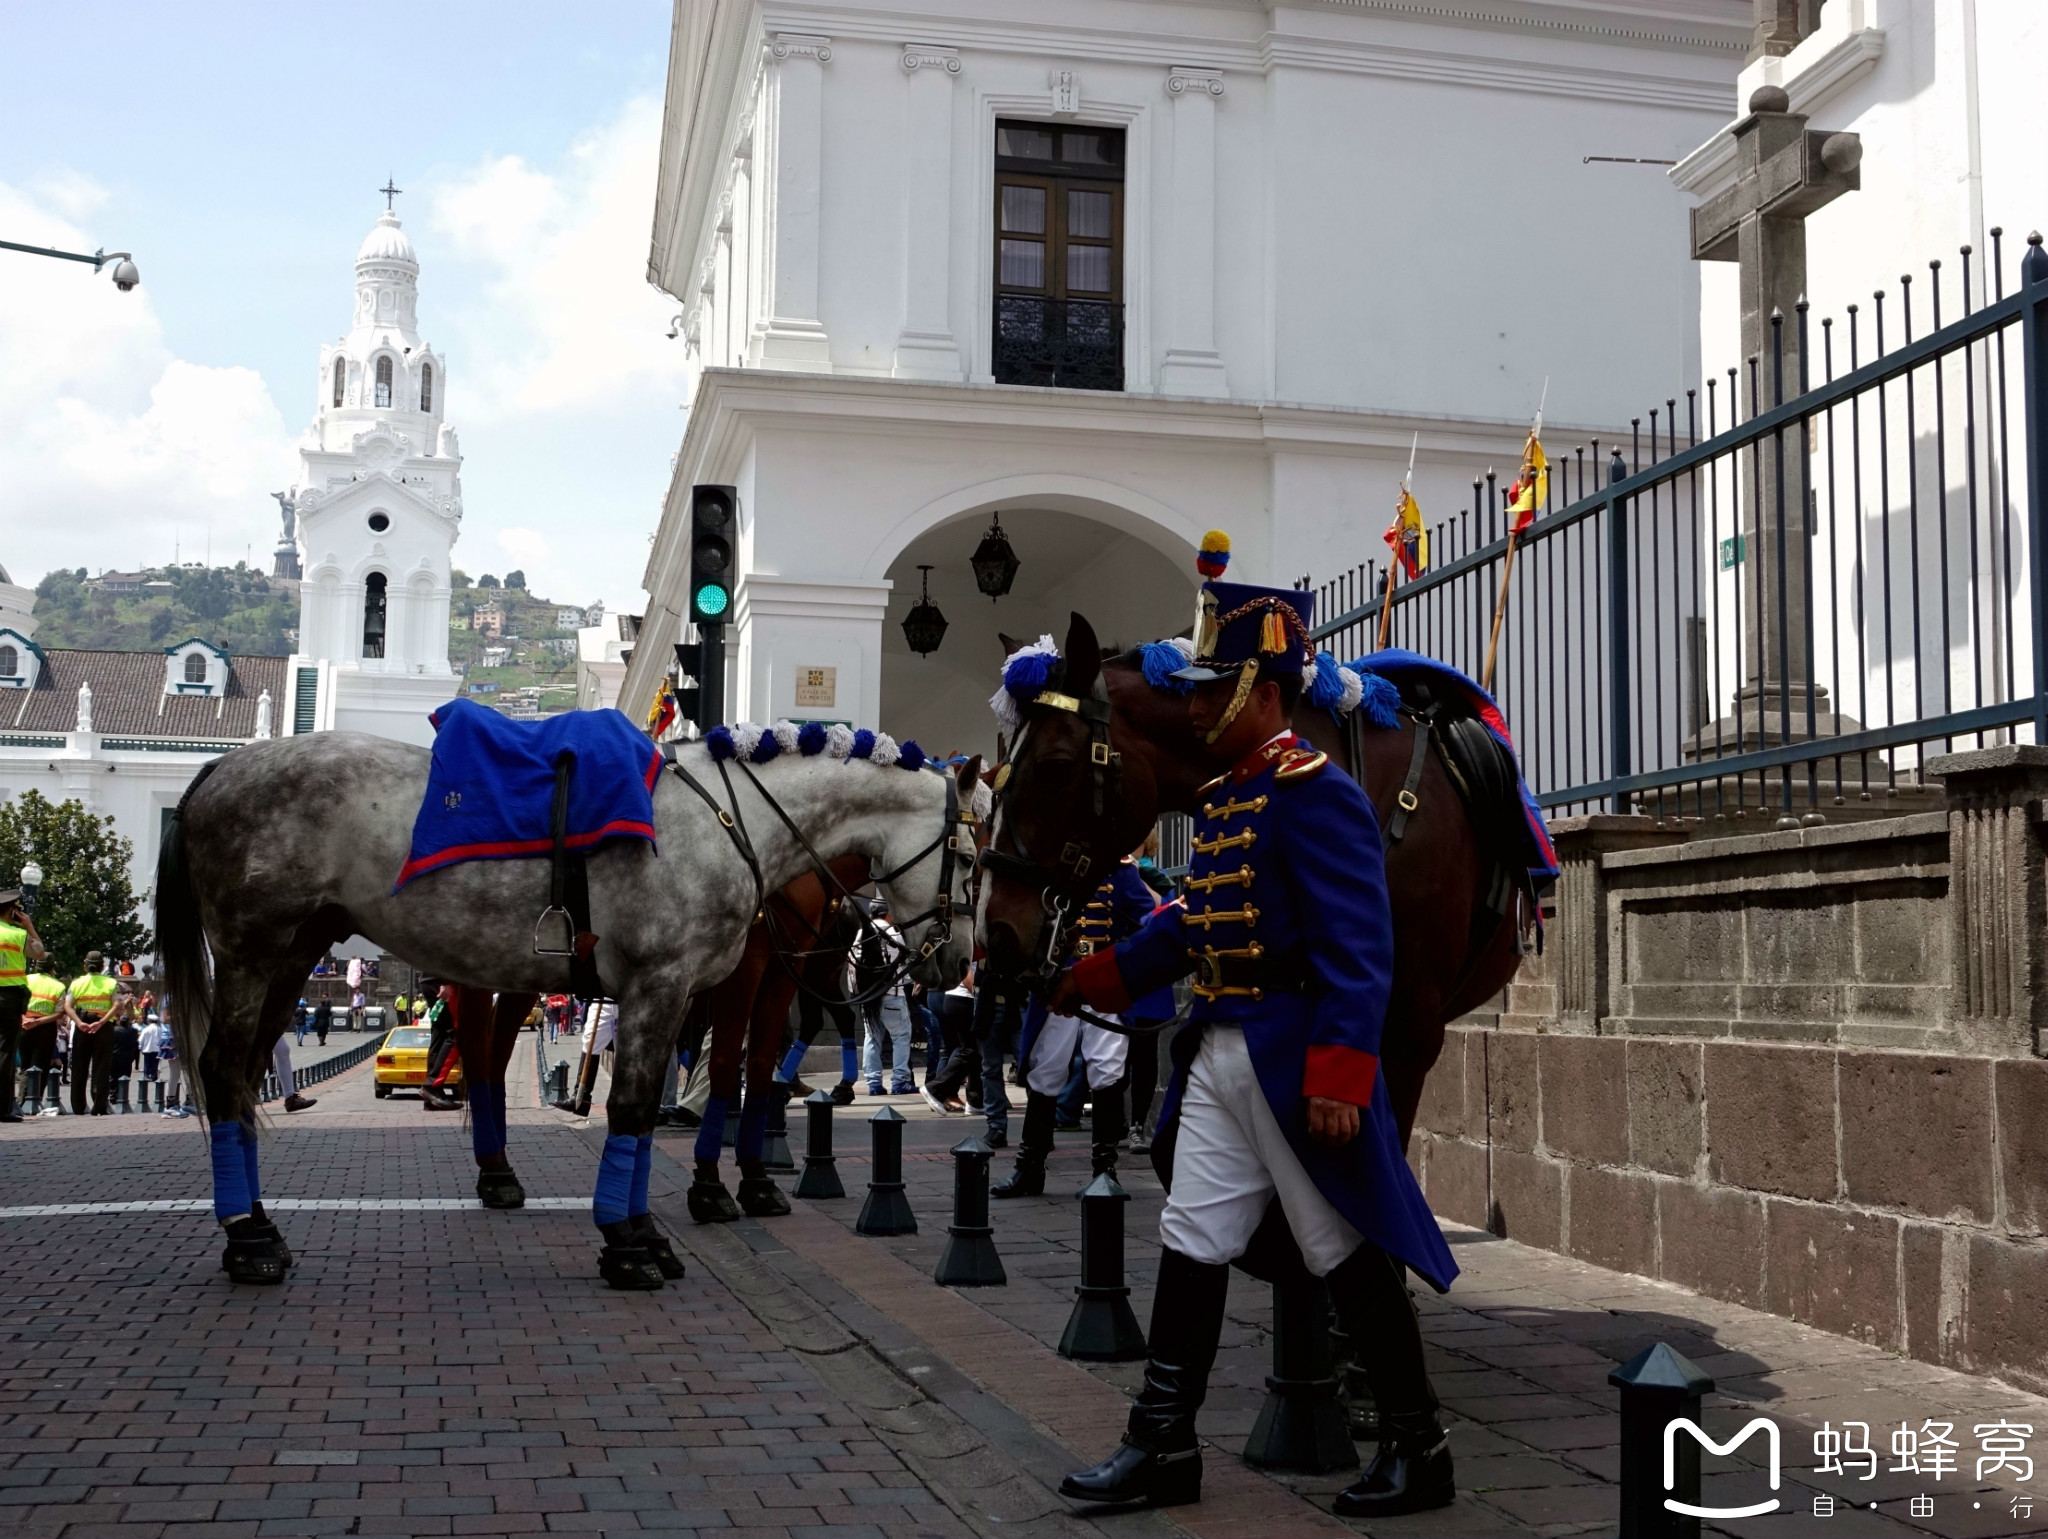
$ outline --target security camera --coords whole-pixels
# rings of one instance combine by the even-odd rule
[[[111,274],[113,283],[118,290],[125,293],[134,290],[140,283],[139,271],[132,260],[123,259],[114,266]]]

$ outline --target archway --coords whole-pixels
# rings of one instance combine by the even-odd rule
[[[1183,631],[1191,620],[1197,579],[1193,546],[1153,526],[1144,538],[1126,531],[1133,518],[1126,510],[1095,509],[1082,499],[1061,498],[1014,505],[1003,503],[966,510],[914,538],[887,567],[893,585],[882,644],[881,715],[883,729],[900,739],[912,738],[934,756],[954,751],[994,753],[996,724],[986,702],[997,685],[1002,654],[999,632],[1033,640],[1046,631],[1063,641],[1071,612],[1086,614],[1105,645],[1127,645]],[[977,591],[969,559],[997,511],[1021,564],[1010,593],[994,603]],[[930,563],[930,595],[949,623],[940,650],[922,657],[910,652],[901,624],[918,599],[921,563]],[[1176,561],[1161,549],[1179,546],[1185,553]]]

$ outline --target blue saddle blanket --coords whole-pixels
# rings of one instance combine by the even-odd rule
[[[543,857],[553,850],[551,819],[558,756],[566,750],[576,755],[567,808],[567,846],[584,851],[613,838],[638,838],[655,843],[652,791],[663,761],[659,749],[618,710],[576,711],[533,722],[519,722],[460,697],[439,708],[429,717],[436,730],[426,795],[415,823],[409,857],[399,873],[394,892],[421,874],[459,861]]]

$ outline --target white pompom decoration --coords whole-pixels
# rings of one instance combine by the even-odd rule
[[[743,760],[750,760],[763,735],[764,729],[757,724],[744,722],[732,726],[732,734],[737,751],[737,757]]]
[[[800,729],[797,724],[785,718],[776,722],[770,730],[780,746],[782,753],[794,755],[798,753],[798,737]]]
[[[893,767],[901,755],[897,743],[887,734],[878,732],[875,736],[874,746],[868,757],[873,764],[883,767]]]
[[[854,738],[853,730],[842,723],[835,723],[828,727],[825,754],[835,760],[844,761],[852,749]]]

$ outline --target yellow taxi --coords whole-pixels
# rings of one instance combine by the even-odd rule
[[[423,1024],[393,1027],[379,1046],[375,1060],[375,1097],[387,1099],[394,1087],[420,1088],[426,1083],[431,1029]],[[446,1085],[453,1087],[463,1082],[459,1061],[450,1067]]]

